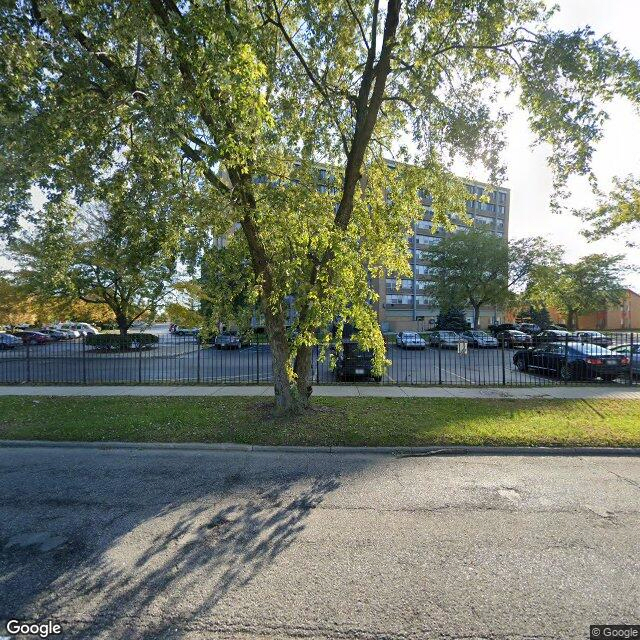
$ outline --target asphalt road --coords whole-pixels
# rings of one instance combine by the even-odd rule
[[[0,619],[59,620],[64,638],[131,639],[292,638],[353,640],[588,638],[589,623],[640,623],[640,459],[627,457],[463,457],[391,458],[385,456],[47,448],[0,448]]]

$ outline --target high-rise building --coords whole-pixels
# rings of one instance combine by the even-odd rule
[[[427,293],[427,283],[433,274],[425,250],[431,245],[438,243],[448,232],[440,227],[434,234],[432,230],[432,218],[431,199],[428,194],[421,194],[424,210],[424,217],[415,224],[413,236],[408,239],[410,248],[412,276],[402,278],[399,290],[396,278],[376,279],[371,283],[379,296],[379,300],[375,302],[378,318],[383,331],[426,330],[434,326],[439,310],[435,302]],[[483,227],[500,237],[508,240],[510,190],[502,187],[494,188],[482,182],[465,180],[466,187],[471,197],[467,201],[467,214],[474,220],[474,225]],[[486,328],[489,324],[502,322],[504,314],[501,309],[492,306],[482,308],[479,319],[480,327]],[[472,309],[465,310],[468,322],[472,321],[473,316]],[[481,196],[489,197],[488,203],[477,200]],[[457,226],[461,230],[468,227],[461,224]]]

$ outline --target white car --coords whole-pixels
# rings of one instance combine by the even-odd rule
[[[60,323],[55,326],[56,329],[67,330],[78,332],[78,336],[83,335],[90,335],[88,334],[96,335],[100,333],[98,329],[87,323],[81,322],[77,323]]]
[[[404,331],[397,334],[396,339],[396,346],[405,349],[426,349],[427,343],[417,332],[409,331]]]

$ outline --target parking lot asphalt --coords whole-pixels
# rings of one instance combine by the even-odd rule
[[[0,351],[0,384],[29,383],[46,384],[185,383],[198,384],[259,384],[272,382],[271,350],[268,344],[251,345],[238,350],[218,350],[209,345],[201,345],[194,338],[171,336],[165,329],[155,329],[160,341],[154,348],[124,353],[104,353],[84,346],[81,339]],[[427,348],[423,350],[401,350],[393,342],[388,345],[387,357],[391,362],[383,377],[383,383],[398,385],[460,385],[464,386],[527,385],[559,385],[558,378],[540,373],[518,372],[512,361],[515,349],[484,349],[470,348],[462,354],[453,349]],[[335,384],[336,377],[327,360],[314,362],[314,383],[319,384]]]
[[[0,619],[59,620],[65,639],[132,640],[287,639],[375,640],[472,639],[513,640],[589,638],[589,624],[637,622],[640,585],[640,548],[636,539],[640,524],[640,458],[463,456],[459,457],[398,458],[369,455],[322,455],[187,451],[75,449],[37,447],[0,449]]]

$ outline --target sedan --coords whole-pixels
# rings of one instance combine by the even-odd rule
[[[43,328],[39,330],[39,332],[49,336],[52,340],[57,341],[64,339],[68,337],[65,331],[55,329]]]
[[[216,336],[214,341],[214,345],[216,349],[235,349],[239,350],[242,346],[240,338],[237,333],[233,332],[223,332]]]
[[[471,346],[479,348],[498,348],[498,339],[483,331],[464,331],[461,335],[468,343]]]
[[[581,342],[586,343],[594,344],[607,347],[613,344],[613,340],[609,337],[597,331],[577,331],[574,335],[577,340]]]
[[[190,327],[176,327],[173,333],[178,336],[189,336],[198,337],[200,332],[200,328]]]
[[[456,348],[461,344],[465,343],[467,341],[457,333],[453,331],[442,330],[438,330],[431,333],[429,337],[429,345],[444,348]]]
[[[523,332],[515,330],[506,330],[498,333],[496,337],[499,343],[505,347],[509,348],[530,346],[534,341],[531,336]]]
[[[522,350],[515,353],[513,357],[513,362],[519,371],[524,372],[532,369],[556,373],[564,381],[578,379],[599,377],[605,380],[611,380],[625,374],[628,370],[629,360],[627,356],[615,353],[608,349],[595,345],[576,342],[570,342],[566,344],[556,342],[541,345],[532,349]]]
[[[396,335],[396,346],[405,349],[426,349],[427,343],[417,332],[407,331],[403,331]]]
[[[632,365],[632,371],[634,376],[640,376],[640,344],[622,344],[614,347],[610,347],[609,350],[614,353],[624,355],[631,358]]]
[[[18,346],[23,344],[21,339],[13,335],[5,333],[0,333],[0,349],[12,349]]]
[[[14,335],[22,340],[23,344],[28,344],[32,345],[39,344],[46,344],[51,342],[54,340],[49,336],[37,331],[15,331]]]

